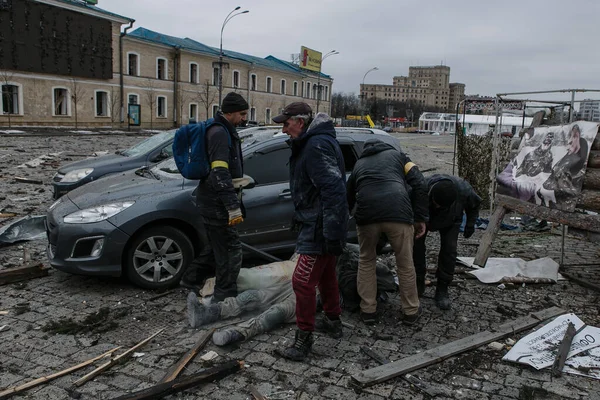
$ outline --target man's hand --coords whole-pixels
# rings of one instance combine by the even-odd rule
[[[240,208],[237,208],[232,210],[228,210],[229,217],[228,224],[229,226],[233,226],[243,222],[243,218],[242,213]]]
[[[332,255],[339,256],[343,253],[344,249],[344,243],[340,240],[327,240],[325,244],[325,253],[328,254]]]
[[[414,225],[415,239],[418,239],[422,237],[426,232],[426,226],[425,222],[415,222]]]
[[[473,234],[475,230],[474,226],[465,226],[463,234],[464,238],[470,238]]]

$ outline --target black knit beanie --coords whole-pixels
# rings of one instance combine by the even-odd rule
[[[456,186],[451,180],[441,180],[433,185],[430,191],[430,197],[436,204],[442,208],[448,208],[456,201],[458,193]]]
[[[231,113],[250,109],[249,106],[245,99],[240,95],[234,92],[230,92],[224,98],[221,105],[221,109],[223,113]]]

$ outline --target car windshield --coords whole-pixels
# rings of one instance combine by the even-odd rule
[[[121,154],[127,157],[134,157],[148,152],[161,145],[161,143],[165,143],[173,139],[175,134],[176,130],[172,130],[156,134],[138,143],[132,147],[126,150],[119,154]]]
[[[176,165],[174,158],[170,158],[163,161],[151,168],[152,172],[157,175],[172,178],[181,178],[180,173]]]
[[[274,136],[278,133],[281,133],[281,127],[256,127],[252,128],[248,128],[238,133],[242,143],[242,147],[244,148],[250,145],[266,139],[272,138]]]

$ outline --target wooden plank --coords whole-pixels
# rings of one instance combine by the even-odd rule
[[[499,230],[507,210],[501,205],[497,205],[496,208],[491,217],[488,226],[483,235],[481,240],[473,264],[484,267],[491,252],[491,245],[496,235]]]
[[[539,219],[555,222],[572,227],[586,230],[594,232],[600,232],[600,217],[598,216],[569,212],[528,203],[508,196],[497,194],[496,199],[498,205],[525,215],[533,216]]]
[[[117,350],[121,348],[121,345],[105,353],[74,366],[68,368],[53,374],[43,377],[41,377],[17,387],[10,388],[0,392],[0,399],[5,399],[10,397],[15,394],[36,386],[50,381],[57,378],[68,374],[84,367],[100,359],[110,355]]]
[[[14,181],[16,182],[23,183],[37,184],[39,185],[43,184],[43,181],[39,180],[22,177],[14,177]]]
[[[597,169],[595,168],[600,168],[600,151],[595,150],[597,151],[591,151],[589,156],[588,161],[587,167],[590,168]]]
[[[164,383],[169,382],[174,380],[185,367],[198,353],[208,342],[212,337],[216,329],[213,328],[206,332],[189,351],[184,354],[176,364],[172,366],[158,383]]]
[[[74,383],[75,386],[80,386],[86,382],[92,379],[101,373],[105,370],[116,364],[121,360],[127,357],[136,350],[140,348],[165,330],[165,327],[154,334],[147,338],[142,341],[128,350],[112,359],[76,381]]]
[[[20,281],[27,280],[40,277],[48,276],[49,268],[44,268],[43,263],[34,263],[29,265],[21,267],[10,268],[6,269],[0,271],[0,285],[3,285]]]
[[[577,202],[577,207],[593,211],[600,212],[600,191],[591,190],[587,190],[583,189],[580,195]]]
[[[565,364],[566,359],[572,344],[573,339],[576,334],[576,330],[573,323],[569,322],[567,329],[559,347],[559,349],[552,367],[552,375],[555,377],[560,377],[562,374],[562,370]]]
[[[254,385],[250,385],[248,388],[249,391],[255,400],[268,400]]]
[[[450,357],[501,339],[518,332],[534,327],[542,321],[565,313],[566,311],[557,307],[552,307],[506,323],[500,326],[494,331],[486,331],[469,336],[400,360],[357,373],[351,377],[352,381],[361,386],[368,386],[386,381],[407,373],[442,361]]]
[[[177,393],[204,383],[212,382],[222,378],[240,370],[243,366],[243,362],[233,360],[225,363],[189,376],[179,378],[171,382],[162,383],[140,391],[124,395],[113,400],[149,400],[158,399],[171,394]]]
[[[17,216],[17,214],[15,213],[0,213],[0,218],[9,218]]]
[[[587,169],[586,173],[585,173],[583,185],[583,189],[594,190],[600,190],[600,169]]]

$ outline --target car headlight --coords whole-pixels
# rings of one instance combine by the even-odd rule
[[[64,223],[71,224],[82,224],[98,222],[108,219],[124,210],[134,204],[136,201],[127,201],[125,202],[120,202],[97,206],[77,211],[64,217]]]
[[[92,168],[86,168],[84,169],[79,169],[71,171],[66,173],[62,179],[61,182],[76,182],[86,177],[92,173],[94,169]]]

